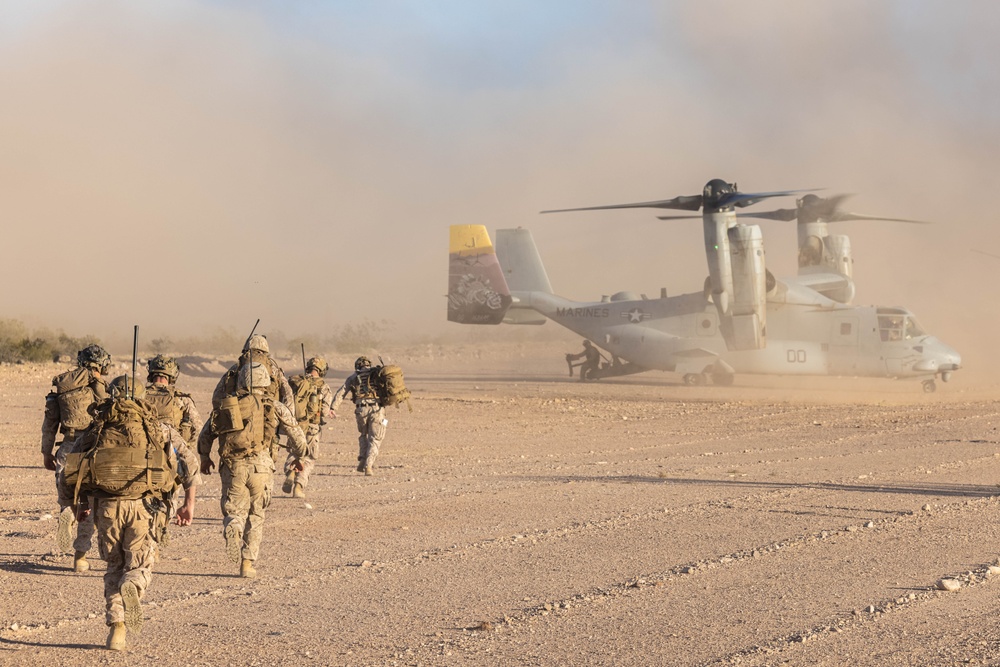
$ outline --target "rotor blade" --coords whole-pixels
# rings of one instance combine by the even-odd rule
[[[785,221],[792,221],[797,219],[798,209],[779,209],[779,210],[764,212],[749,212],[741,213],[739,217],[747,217]]]
[[[691,220],[696,219],[700,220],[703,219],[703,215],[690,215],[678,216],[672,215],[670,216],[657,216],[657,219],[662,220]]]
[[[890,218],[886,217],[837,211],[826,221],[833,222],[860,220],[885,221],[911,223],[916,224],[933,224],[928,221],[924,221],[907,219]]]
[[[807,189],[760,193],[746,193],[736,192],[726,196],[718,203],[719,207],[726,207],[731,206],[744,207],[752,205],[762,199],[783,196],[788,196],[804,192],[813,192],[819,190],[817,187],[813,189]]]
[[[637,203],[576,208],[540,211],[543,213],[552,213],[581,211],[637,208],[655,208],[689,210],[697,210],[701,207],[703,198],[701,194],[691,196],[680,196],[672,199]]]

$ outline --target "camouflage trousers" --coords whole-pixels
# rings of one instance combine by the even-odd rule
[[[150,534],[151,516],[142,499],[124,499],[110,498],[94,500],[94,521],[97,527],[100,556],[107,562],[107,570],[104,576],[104,591],[106,602],[106,621],[108,625],[125,621],[124,608],[120,591],[122,585],[128,582],[135,584],[141,600],[151,580],[153,560],[153,544]]]
[[[359,466],[368,467],[373,465],[386,432],[385,409],[377,405],[357,405],[355,412],[357,426],[359,433],[359,453],[358,458]]]
[[[55,475],[58,501],[60,512],[73,504],[73,490],[66,488],[62,481],[62,474],[65,467],[66,458],[72,447],[73,441],[64,439],[59,445],[55,455],[56,465],[56,471]],[[73,529],[76,535],[73,541],[73,547],[74,551],[85,553],[91,549],[95,530],[93,511],[83,522],[77,522],[74,516]]]
[[[296,461],[295,457],[289,453],[285,461],[283,470],[286,475],[295,472],[295,482],[299,483],[303,488],[307,487],[310,474],[314,467],[319,454],[319,448],[321,433],[321,426],[317,424],[306,424],[305,429],[306,440],[310,451],[314,453],[314,457],[303,457],[297,461],[301,463],[303,470],[294,472],[293,466]]]
[[[275,467],[273,461],[265,452],[254,457],[244,459],[223,461],[220,470],[222,484],[221,507],[224,516],[223,535],[231,524],[235,524],[237,532],[243,535],[243,543],[241,551],[242,559],[253,561],[257,560],[262,537],[266,511],[271,499],[271,489]]]

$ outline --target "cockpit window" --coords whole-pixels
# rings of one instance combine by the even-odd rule
[[[904,316],[900,315],[878,315],[880,339],[885,342],[898,341],[902,340],[903,336]]]
[[[904,338],[908,339],[920,337],[925,335],[925,333],[921,326],[918,324],[914,317],[908,316],[905,321],[904,330]]]
[[[925,335],[923,330],[912,315],[892,314],[884,314],[878,316],[880,339],[886,342],[908,340],[920,337]]]

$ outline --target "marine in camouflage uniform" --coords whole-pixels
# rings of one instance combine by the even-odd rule
[[[278,434],[288,435],[288,448],[296,460],[311,455],[303,432],[286,406],[273,400],[267,390],[271,381],[265,366],[259,363],[246,364],[239,372],[239,390],[215,410],[199,435],[198,444],[202,474],[210,475],[214,464],[210,456],[214,440],[219,439],[219,470],[222,481],[221,509],[224,516],[223,529],[227,556],[234,562],[240,562],[240,575],[249,578],[256,576],[255,563],[258,559],[266,510],[270,502],[275,466],[268,447]]]
[[[60,511],[57,532],[57,542],[61,551],[74,550],[74,570],[81,573],[90,569],[85,555],[90,550],[95,529],[92,516],[78,523],[72,508],[72,495],[67,496],[60,481],[67,456],[77,435],[91,425],[93,419],[89,409],[107,398],[107,383],[104,378],[111,363],[111,357],[100,345],[92,344],[77,353],[77,368],[53,377],[53,390],[46,396],[44,415],[41,432],[41,448],[44,468],[55,472]],[[56,449],[56,438],[61,432],[62,438]],[[76,538],[72,536],[76,527]]]
[[[334,395],[332,409],[334,414],[341,403],[347,396],[354,403],[357,427],[359,434],[359,450],[357,471],[369,476],[373,474],[374,462],[378,454],[380,445],[385,436],[387,423],[384,407],[380,405],[377,393],[372,381],[372,363],[367,357],[363,356],[355,361],[355,372],[346,379],[343,385]]]
[[[173,358],[160,354],[147,361],[148,372],[145,399],[156,411],[165,431],[169,436],[178,458],[178,465],[182,470],[182,475],[190,479],[192,486],[200,485],[202,481],[199,470],[200,462],[194,447],[197,435],[204,424],[190,394],[177,390],[175,385],[179,374],[179,367]],[[177,489],[172,493],[155,503],[157,512],[154,522],[153,537],[159,547],[166,547],[168,543],[168,525],[175,512]]]
[[[248,339],[237,362],[222,376],[213,393],[212,402],[213,409],[218,409],[223,398],[234,394],[238,388],[238,373],[248,362],[261,363],[267,371],[271,384],[264,390],[273,402],[280,402],[294,414],[294,394],[283,371],[270,355],[268,343],[264,335],[255,334]],[[277,459],[278,440],[277,435],[269,445],[271,459]]]
[[[236,364],[232,365],[222,377],[214,390],[212,399],[213,409],[218,409],[222,399],[235,393],[238,388],[238,375],[242,367],[249,361],[262,364],[267,371],[271,384],[265,389],[265,393],[275,402],[282,402],[290,411],[294,411],[294,394],[283,371],[270,355],[266,337],[260,334],[255,334],[248,339]]]
[[[326,424],[326,415],[330,411],[332,400],[332,391],[323,379],[328,371],[329,365],[323,357],[311,357],[306,364],[305,375],[298,375],[291,378],[290,383],[295,393],[295,415],[299,424],[304,430],[311,454],[298,460],[289,452],[284,465],[285,479],[282,488],[283,493],[291,494],[296,498],[305,498],[304,490],[308,486],[309,476],[314,467],[319,454],[318,446],[321,438],[322,426]]]
[[[106,623],[110,629],[106,646],[113,651],[125,649],[127,629],[137,633],[141,629],[143,618],[140,602],[151,581],[155,544],[150,534],[155,512],[150,506],[157,493],[141,483],[149,479],[144,468],[138,468],[133,479],[140,480],[138,487],[128,486],[115,494],[99,489],[83,490],[67,486],[65,492],[80,491],[77,513],[80,518],[91,514],[97,529],[99,552],[108,565],[104,578],[104,592],[106,603]],[[129,396],[130,381],[124,375],[111,382],[111,397],[95,408],[96,418],[94,424],[75,441],[73,452],[84,452],[94,448],[99,441],[103,430],[125,421],[115,421],[125,414],[131,421],[125,428],[129,438],[143,438],[143,442],[131,445],[144,448],[162,441],[164,455],[162,473],[168,485],[181,484],[185,489],[185,502],[177,511],[177,525],[189,525],[193,521],[196,488],[191,477],[182,473],[178,467],[174,449],[179,434],[158,421],[155,410],[143,400],[144,392],[141,386],[132,388],[133,396]],[[157,429],[160,437],[154,440],[151,429]],[[134,423],[142,426],[130,428]]]

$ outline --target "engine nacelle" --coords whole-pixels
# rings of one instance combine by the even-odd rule
[[[739,225],[728,229],[733,281],[733,296],[731,306],[731,340],[728,347],[736,350],[759,349],[766,347],[766,296],[767,292],[765,258],[763,238],[760,228],[755,225]]]
[[[853,259],[851,251],[851,246],[849,237],[845,235],[829,235],[825,240],[826,252],[824,256],[824,264],[832,270],[849,278],[853,277]]]

